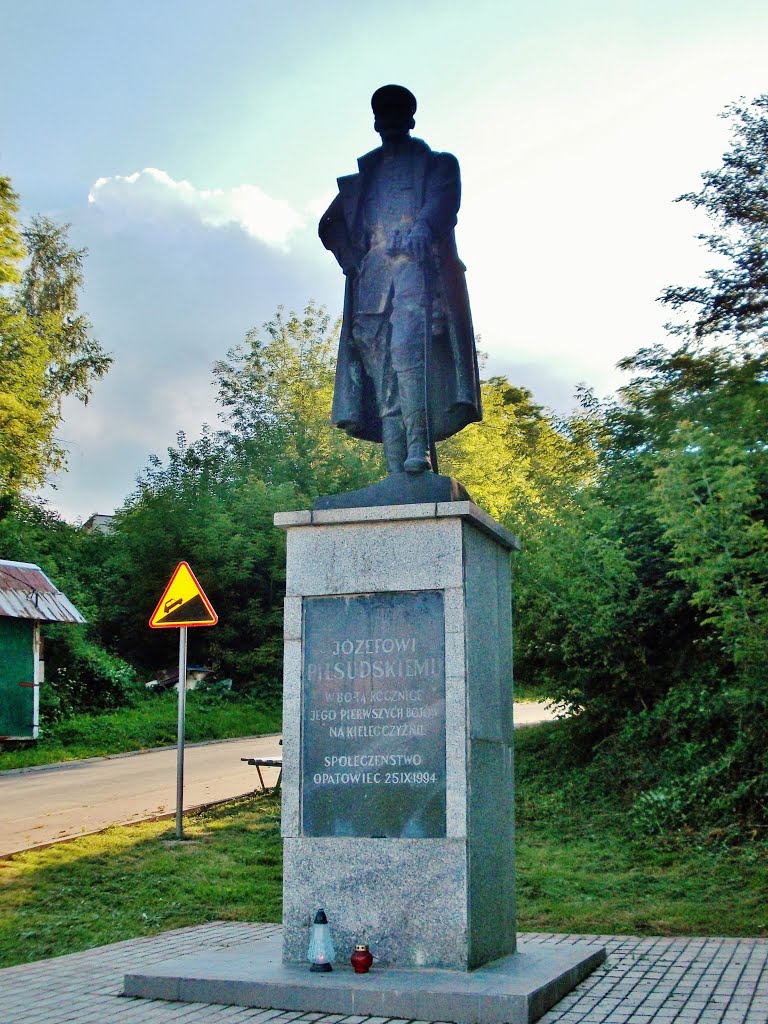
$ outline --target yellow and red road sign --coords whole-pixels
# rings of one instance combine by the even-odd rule
[[[175,628],[191,626],[210,626],[218,623],[218,617],[211,604],[188,564],[182,560],[175,570],[149,622],[151,628]]]

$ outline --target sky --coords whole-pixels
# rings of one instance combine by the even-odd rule
[[[52,507],[73,522],[120,507],[152,453],[162,456],[181,429],[193,440],[204,424],[219,425],[211,367],[252,328],[270,319],[279,305],[298,311],[312,298],[339,313],[344,284],[336,263],[317,238],[317,219],[335,193],[335,178],[355,171],[357,157],[378,145],[368,102],[375,88],[390,81],[408,86],[418,98],[415,135],[460,159],[463,193],[457,236],[486,374],[503,374],[558,414],[572,410],[581,383],[606,397],[625,380],[615,363],[643,346],[665,340],[665,312],[656,299],[666,285],[696,283],[711,261],[695,235],[708,227],[703,215],[675,198],[699,187],[701,172],[718,167],[729,138],[728,123],[718,116],[728,103],[768,92],[768,7],[763,0],[527,0],[387,0],[386,4],[346,0],[221,0],[216,4],[199,0],[5,0],[0,6],[3,39],[0,174],[10,175],[22,201],[22,219],[40,213],[69,224],[72,243],[89,248],[81,306],[114,363],[86,406],[68,401],[58,435],[70,462],[42,493]]]

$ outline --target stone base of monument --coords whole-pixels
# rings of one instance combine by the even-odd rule
[[[345,962],[359,941],[390,968],[474,969],[515,949],[513,721],[510,551],[518,544],[515,538],[469,500],[277,513],[275,523],[287,531],[283,712],[283,960],[303,963],[315,912],[324,907],[340,959]]]
[[[560,946],[521,941],[517,952],[471,972],[429,968],[385,969],[374,967],[368,974],[356,975],[349,966],[336,965],[331,973],[310,973],[308,965],[284,964],[279,935],[247,945],[199,953],[147,967],[125,976],[125,995],[176,1001],[246,1006],[308,1012],[486,1024],[531,1024],[605,960],[605,950],[585,943]]]

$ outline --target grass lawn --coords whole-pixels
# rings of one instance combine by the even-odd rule
[[[189,840],[177,844],[173,822],[164,821],[123,827],[0,862],[0,966],[26,962],[177,927],[219,919],[263,921],[279,921],[281,914],[281,845],[279,831],[279,799],[271,795],[256,795],[185,819],[185,834]]]
[[[585,793],[580,769],[553,766],[548,745],[560,724],[524,729],[517,733],[519,929],[525,931],[644,934],[747,935],[768,937],[768,852],[764,844],[728,849],[688,836],[640,837],[628,835],[620,794],[612,801]],[[214,919],[280,921],[280,874],[279,801],[273,795],[257,795],[190,817],[185,830],[193,842],[173,843],[173,825],[162,822],[113,829],[104,833],[0,862],[0,965],[5,966]]]
[[[176,744],[177,698],[175,692],[149,696],[135,706],[101,714],[81,714],[58,723],[42,740],[19,749],[0,752],[0,771],[4,770]],[[274,733],[281,731],[281,711],[278,703],[271,705],[252,699],[232,695],[213,699],[204,692],[191,691],[187,696],[185,733],[187,742]]]
[[[514,685],[514,699],[515,703],[536,703],[548,701],[548,696],[540,688],[524,685],[516,681]]]

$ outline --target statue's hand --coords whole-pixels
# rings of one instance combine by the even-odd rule
[[[406,240],[406,248],[409,255],[417,259],[423,260],[427,258],[431,252],[432,238],[432,234],[428,225],[424,222],[416,222],[411,229]]]

